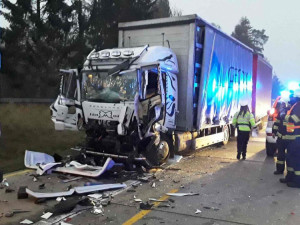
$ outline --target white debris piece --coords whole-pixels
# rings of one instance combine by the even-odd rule
[[[56,197],[56,201],[61,202],[62,201],[66,201],[66,198],[62,197],[58,197],[57,199]]]
[[[90,198],[94,198],[92,199],[98,200],[102,198],[102,194],[91,194],[87,196]]]
[[[26,219],[22,221],[21,220],[20,224],[33,224],[33,222],[27,219]]]
[[[195,213],[196,214],[198,214],[202,212],[201,210],[197,209]]]
[[[142,202],[142,200],[140,199],[134,199],[135,202]]]
[[[170,196],[179,197],[185,196],[189,196],[200,195],[197,193],[166,193],[166,195]]]
[[[156,187],[156,185],[154,181],[151,187],[154,188]]]
[[[44,165],[50,163],[55,163],[54,157],[45,153],[36,152],[27,150],[26,149],[25,154],[24,161],[25,167],[33,169],[38,169],[38,164],[42,164]]]
[[[49,219],[53,214],[54,213],[48,212],[44,214],[40,217],[44,219]]]

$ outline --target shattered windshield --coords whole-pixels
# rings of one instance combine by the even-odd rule
[[[118,103],[122,101],[133,101],[136,93],[137,85],[137,75],[136,70],[132,71],[126,71],[118,73],[112,75],[108,75],[108,72],[96,71],[84,71],[82,75],[83,83],[82,81],[83,87],[83,92],[82,94],[83,100],[87,100],[101,102],[114,103]]]

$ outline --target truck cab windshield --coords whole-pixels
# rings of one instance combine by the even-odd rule
[[[110,75],[109,76],[107,71],[82,71],[82,80],[83,78],[82,87],[82,99],[85,100],[101,102],[110,103],[118,103],[122,101],[133,101],[136,93],[137,87],[137,73],[134,69],[134,71],[127,71]]]

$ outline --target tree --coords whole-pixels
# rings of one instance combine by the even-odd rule
[[[284,90],[284,87],[277,75],[273,75],[272,82],[272,93],[271,97],[273,101],[274,100],[279,96],[281,95],[281,91]]]
[[[154,7],[153,17],[156,18],[161,18],[168,17],[172,16],[172,12],[170,8],[169,0],[157,0],[157,1]]]
[[[9,27],[3,31],[0,47],[3,62],[1,72],[5,74],[4,78],[8,91],[6,97],[33,97],[54,98],[57,93],[57,88],[59,81],[57,74],[59,68],[76,68],[79,64],[82,65],[87,54],[94,48],[100,49],[116,47],[118,43],[118,23],[164,17],[174,15],[174,12],[170,8],[168,0],[16,0],[14,4],[12,0],[3,0],[0,8],[0,12],[9,23]]]
[[[265,33],[265,29],[260,30],[254,29],[250,24],[250,20],[246,17],[242,17],[239,24],[235,26],[234,33],[233,31],[232,36],[254,50],[254,52],[259,53],[263,53],[264,48],[262,47],[265,45],[269,38]]]

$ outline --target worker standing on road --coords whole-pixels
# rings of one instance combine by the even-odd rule
[[[289,98],[285,98],[283,96],[280,100],[280,108],[275,122],[272,129],[272,133],[273,137],[277,136],[277,144],[278,150],[276,166],[276,170],[274,173],[275,175],[282,174],[283,174],[285,168],[286,150],[289,143],[289,141],[286,130],[286,123],[284,120],[288,110],[288,106]]]
[[[290,101],[293,105],[286,115],[285,120],[287,123],[286,127],[287,135],[289,138],[290,142],[287,149],[288,154],[287,155],[287,169],[288,171],[286,177],[279,180],[282,183],[287,183],[287,186],[292,187],[296,187],[300,188],[300,88],[294,91],[293,97]]]
[[[241,105],[240,111],[239,111],[234,115],[233,119],[233,123],[232,123],[235,128],[236,126],[238,130],[237,143],[237,159],[239,160],[242,154],[244,160],[246,159],[247,145],[249,140],[251,128],[255,128],[255,120],[253,114],[249,112],[248,102],[246,101],[241,101],[240,105]]]

